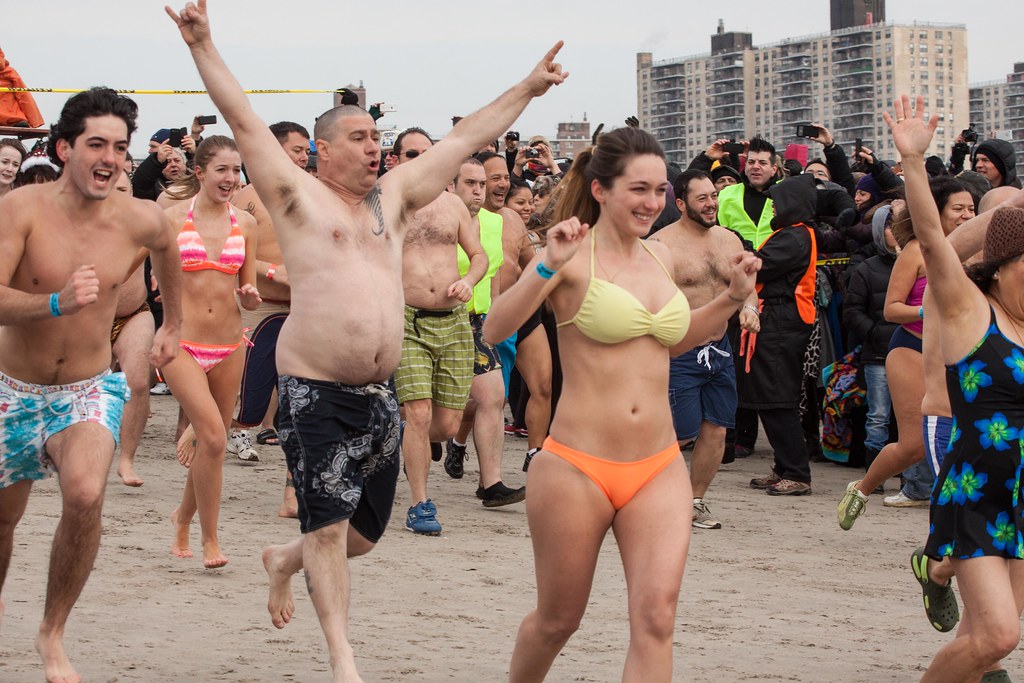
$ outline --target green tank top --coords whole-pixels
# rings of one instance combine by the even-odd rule
[[[473,289],[472,297],[467,304],[468,311],[472,313],[484,314],[488,312],[491,302],[491,281],[503,262],[502,231],[503,222],[500,215],[481,208],[478,215],[480,227],[480,240],[489,261],[487,272],[477,285]],[[465,276],[470,266],[469,258],[461,246],[457,246],[457,253],[460,276]]]

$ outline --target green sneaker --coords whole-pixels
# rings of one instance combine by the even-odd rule
[[[928,572],[929,557],[924,554],[924,548],[920,547],[913,552],[911,558],[911,567],[915,577],[922,587],[925,610],[929,621],[934,628],[941,632],[951,631],[959,621],[959,611],[957,601],[950,582],[943,586],[937,584],[930,579]]]
[[[860,481],[860,479],[849,484],[837,508],[837,515],[840,527],[844,530],[849,530],[853,525],[855,521],[863,512],[867,503],[868,497],[856,488]]]

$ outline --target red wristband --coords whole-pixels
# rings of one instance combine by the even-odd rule
[[[266,276],[266,279],[272,281],[276,272],[277,264],[271,263],[268,268]]]

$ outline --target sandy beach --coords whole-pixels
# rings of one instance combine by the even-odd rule
[[[773,498],[748,488],[749,477],[765,473],[771,461],[764,441],[753,456],[723,467],[706,499],[724,528],[694,532],[677,620],[674,681],[916,681],[933,654],[952,635],[935,632],[924,619],[920,591],[908,567],[909,553],[926,539],[927,509],[884,509],[880,496],[873,496],[866,513],[848,533],[838,529],[834,507],[855,470],[831,464],[813,464],[814,494],[800,499]],[[172,397],[153,397],[153,412],[136,466],[146,483],[137,490],[123,486],[112,468],[104,512],[104,537],[94,571],[69,621],[65,647],[85,681],[112,683],[143,681],[328,681],[326,646],[300,576],[293,579],[298,611],[284,630],[273,628],[266,610],[267,579],[259,556],[264,545],[289,541],[298,533],[297,521],[277,517],[284,474],[283,455],[278,447],[261,446],[259,464],[226,461],[220,544],[231,563],[221,570],[203,570],[200,557],[184,560],[171,556],[169,514],[180,498],[184,475],[171,445],[177,406]],[[485,510],[474,496],[477,468],[472,449],[465,480],[453,480],[435,463],[429,486],[445,531],[439,538],[418,537],[403,529],[409,489],[401,479],[389,530],[373,553],[352,563],[351,637],[360,671],[366,681],[504,681],[518,623],[534,603],[533,558],[523,505]],[[42,612],[50,541],[61,509],[57,482],[53,478],[37,484],[16,536],[14,554],[3,595],[7,610],[0,628],[0,682],[43,680],[33,641]],[[628,637],[625,585],[613,535],[603,547],[587,614],[551,671],[548,681],[614,681],[620,677]],[[508,438],[505,450],[505,482],[520,486],[525,439]],[[1011,674],[1023,669],[1019,652],[1004,662]],[[193,548],[198,548],[198,520],[193,527]]]

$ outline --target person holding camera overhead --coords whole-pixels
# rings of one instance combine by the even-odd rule
[[[510,169],[510,173],[532,184],[539,177],[547,175],[560,177],[562,172],[554,159],[550,144],[546,138],[540,135],[536,135],[530,138],[527,146],[518,146],[519,133],[515,131],[509,131],[506,135],[506,160],[512,159]]]
[[[176,129],[161,129],[155,132],[150,140],[151,149],[156,144],[155,150],[140,164],[132,178],[132,193],[135,198],[155,200],[165,188],[185,175],[187,168],[188,158],[195,154],[196,144],[194,138],[186,134],[184,128]]]

